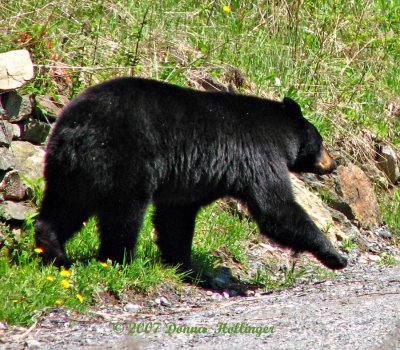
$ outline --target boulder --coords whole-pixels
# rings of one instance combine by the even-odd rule
[[[28,213],[32,213],[31,214],[35,213],[35,208],[28,204],[24,202],[23,202],[4,201],[6,202],[1,203],[2,211],[2,215],[7,221],[12,220],[19,221],[23,221],[25,220]]]
[[[362,169],[367,175],[370,180],[373,184],[373,185],[386,190],[390,187],[389,185],[389,181],[387,177],[375,164],[371,163],[366,163],[362,165]]]
[[[12,133],[13,133],[12,137],[14,137],[11,139],[15,140],[20,138],[21,136],[21,129],[19,124],[14,124],[8,123],[11,125],[12,129]]]
[[[382,170],[392,184],[394,184],[399,180],[400,174],[399,168],[397,162],[397,157],[395,152],[390,145],[382,145],[378,150],[376,159],[378,167]]]
[[[15,50],[4,53],[0,53],[0,91],[5,91],[15,89],[20,87],[33,78],[34,72],[33,66],[28,50]]]
[[[14,156],[12,152],[9,148],[2,146],[4,147],[0,147],[0,171],[2,171],[3,172],[14,168],[15,164],[15,160]]]
[[[61,106],[62,106],[64,102],[60,102],[60,103],[54,101],[51,97],[45,96],[36,96],[35,99],[35,114],[38,118],[46,120],[47,119],[55,120],[58,116],[62,110]]]
[[[23,200],[26,194],[27,187],[21,178],[16,170],[14,170],[7,173],[4,177],[0,184],[0,191],[3,195],[3,199],[15,200],[19,200],[17,201]]]
[[[0,146],[9,146],[13,138],[13,133],[14,133],[12,124],[9,123],[3,120],[0,120]]]
[[[44,160],[45,152],[42,147],[31,144],[27,142],[19,141],[13,141],[10,147],[14,155],[15,159],[15,169],[19,171],[20,176],[26,177],[34,181],[37,177],[42,177],[43,175]]]
[[[356,219],[362,227],[368,227],[375,226],[379,223],[377,199],[372,186],[366,174],[356,165],[350,163],[347,165],[343,165],[339,166],[337,171],[338,175],[336,182],[336,192],[341,198],[341,203],[330,203],[330,205],[344,214],[351,220]]]
[[[50,124],[33,119],[31,119],[23,125],[21,133],[21,139],[35,144],[40,144],[45,142],[50,132],[51,128]]]
[[[326,233],[330,240],[335,241],[340,241],[348,237],[348,236],[333,219],[331,214],[328,208],[319,196],[314,193],[310,192],[305,185],[303,181],[296,177],[295,175],[291,174],[291,179],[293,191],[297,202],[303,207],[308,214],[313,220],[320,229]]]
[[[24,119],[33,112],[33,102],[31,96],[27,95],[21,96],[14,91],[11,91],[0,95],[0,111],[4,119],[14,123],[18,122]]]

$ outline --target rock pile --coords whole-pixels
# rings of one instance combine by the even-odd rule
[[[34,68],[25,49],[0,54],[0,163],[0,214],[3,220],[12,220],[21,221],[25,219],[27,213],[35,210],[27,199],[27,181],[31,184],[43,176],[44,146],[51,129],[51,125],[55,120],[61,109],[68,101],[65,97],[60,96],[57,101],[44,96],[21,95],[12,89],[21,86],[34,76],[28,73]]]

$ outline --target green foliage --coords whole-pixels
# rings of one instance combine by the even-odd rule
[[[383,195],[380,199],[381,216],[383,220],[389,227],[394,233],[398,241],[400,238],[400,189],[393,189],[393,192],[388,194]]]
[[[25,233],[10,247],[8,255],[0,254],[0,298],[2,302],[0,309],[0,320],[6,320],[11,324],[30,324],[36,317],[49,308],[64,306],[82,311],[97,300],[100,292],[105,292],[117,297],[122,291],[132,288],[138,291],[147,291],[161,282],[167,280],[178,281],[176,271],[171,268],[162,267],[158,262],[156,251],[151,235],[151,226],[149,213],[142,231],[138,249],[138,257],[132,264],[123,266],[109,262],[99,262],[95,260],[98,242],[95,220],[90,220],[85,226],[67,245],[67,252],[72,261],[76,261],[69,271],[60,271],[52,266],[40,266],[40,252],[35,252],[32,225],[25,225]]]
[[[104,292],[117,297],[123,292],[129,289],[145,292],[168,280],[179,284],[179,276],[174,268],[168,268],[159,264],[159,254],[154,241],[151,219],[154,208],[150,207],[146,215],[139,239],[136,259],[129,266],[96,261],[98,239],[95,219],[90,219],[84,226],[66,245],[67,254],[74,263],[69,272],[61,272],[53,266],[40,266],[40,253],[34,246],[33,217],[28,217],[24,224],[24,230],[20,237],[15,237],[14,231],[8,230],[5,240],[1,242],[2,248],[0,255],[0,299],[4,301],[0,310],[0,320],[6,320],[11,324],[29,324],[43,312],[50,308],[61,306],[83,311],[90,305],[98,300],[98,296]],[[224,260],[246,262],[243,251],[250,234],[255,231],[255,225],[245,220],[240,221],[222,210],[220,204],[214,204],[200,212],[194,247],[194,256],[195,264],[201,270],[212,269],[222,258],[213,257],[212,253],[226,255]],[[36,196],[41,197],[42,193],[37,192]]]
[[[27,184],[28,188],[28,198],[37,206],[39,206],[42,200],[44,191],[44,179],[41,177],[39,177],[34,180],[30,179],[26,177],[23,177],[24,182]]]
[[[321,267],[321,266],[314,267],[309,265],[299,264],[297,260],[293,260],[290,266],[286,264],[282,265],[277,269],[271,268],[272,265],[264,265],[263,268],[259,268],[253,279],[250,282],[262,287],[266,290],[287,288],[292,287],[300,282],[309,281],[311,278],[320,280],[336,278],[336,274],[335,272]]]
[[[244,251],[244,244],[250,240],[254,233],[258,231],[255,224],[246,220],[239,220],[237,216],[230,213],[221,206],[221,203],[215,203],[200,212],[196,224],[196,234],[194,238],[193,258],[195,266],[200,270],[209,270],[225,260],[232,260],[244,265],[246,262],[246,254]],[[214,253],[214,256],[210,256],[210,252]]]
[[[134,2],[125,0],[94,2],[69,0],[58,3],[41,0],[16,0],[3,5],[0,17],[0,46],[1,51],[28,47],[35,63],[46,66],[36,70],[36,78],[27,90],[51,94],[62,91],[73,96],[87,86],[117,75],[141,75],[164,80],[183,85],[188,84],[199,69],[221,78],[216,72],[223,72],[226,66],[236,66],[254,83],[258,92],[265,91],[276,97],[287,95],[296,98],[304,108],[308,116],[320,129],[325,137],[332,135],[332,128],[349,128],[348,123],[337,123],[342,120],[350,122],[351,131],[356,132],[366,127],[371,128],[381,137],[388,138],[395,144],[400,145],[398,120],[388,118],[385,107],[388,102],[397,101],[400,90],[398,61],[400,57],[400,8],[396,1],[367,0],[360,2],[342,0],[331,2],[322,1],[230,2],[230,11],[223,11],[224,1],[179,1],[171,0]],[[63,70],[49,67],[54,65],[71,67]]]
[[[340,249],[346,252],[348,252],[353,249],[356,248],[356,244],[354,243],[352,239],[348,238],[344,239],[340,247]]]
[[[395,259],[396,258],[387,253],[383,253],[382,255],[381,253],[381,258],[382,258],[381,262],[383,265],[394,266],[398,266],[400,263],[400,261]]]

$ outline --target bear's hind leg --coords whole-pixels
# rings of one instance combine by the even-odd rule
[[[119,197],[116,201],[108,200],[110,205],[102,208],[97,214],[99,223],[100,245],[98,259],[104,262],[108,259],[118,263],[128,263],[133,259],[138,235],[143,219],[147,204],[147,202],[136,201],[131,199],[127,200],[123,200]]]
[[[164,204],[156,204],[156,208],[153,219],[154,225],[157,232],[157,242],[161,255],[162,261],[166,264],[172,266],[178,266],[181,271],[189,271],[191,268],[191,248],[194,231],[196,215],[199,209],[197,205],[176,206]]]

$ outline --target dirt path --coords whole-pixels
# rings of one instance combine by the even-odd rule
[[[148,312],[128,313],[120,308],[97,310],[94,317],[76,315],[64,310],[54,312],[43,318],[30,329],[10,329],[3,331],[0,349],[178,349],[325,349],[367,349],[371,350],[384,349],[400,349],[400,268],[374,265],[357,265],[340,272],[336,279],[317,283],[298,286],[288,290],[255,297],[237,297],[218,301],[206,300],[205,291],[199,298],[205,302],[186,300]]]

